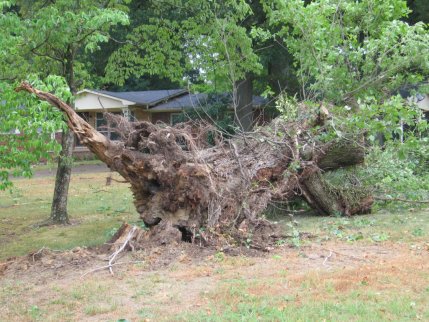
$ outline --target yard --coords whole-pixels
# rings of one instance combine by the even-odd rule
[[[18,1],[0,1],[0,321],[429,321],[429,0],[399,0],[173,1]],[[74,168],[69,191],[71,156],[90,157],[89,150],[98,160]],[[31,180],[9,176],[29,176],[34,164],[53,158],[58,160],[58,174],[51,165],[39,167]]]
[[[381,210],[373,214],[348,218],[335,217],[294,216],[294,224],[288,216],[275,218],[292,237],[278,242],[278,247],[268,253],[256,252],[244,248],[240,250],[204,249],[188,243],[161,246],[128,254],[120,259],[112,277],[107,270],[91,271],[106,264],[106,255],[92,248],[107,241],[124,220],[141,226],[127,185],[113,181],[112,185],[105,186],[107,172],[75,173],[71,185],[69,207],[72,226],[37,227],[37,223],[48,217],[55,177],[43,175],[30,179],[16,179],[13,192],[1,192],[0,197],[0,314],[2,320],[13,321],[279,321],[375,321],[429,320],[429,232],[428,209],[415,209],[392,212]]]

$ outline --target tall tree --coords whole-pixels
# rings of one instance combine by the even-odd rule
[[[107,67],[106,79],[123,85],[128,77],[140,77],[144,75],[156,75],[180,81],[187,75],[197,72],[211,90],[231,92],[236,114],[237,124],[244,130],[248,130],[253,123],[252,102],[255,82],[258,90],[265,91],[268,81],[277,71],[283,70],[288,66],[287,53],[283,50],[271,50],[282,46],[263,29],[269,27],[260,1],[231,0],[227,1],[204,1],[200,0],[184,1],[168,1],[131,2],[134,14],[138,13],[137,18],[132,15],[131,20],[134,27],[127,37],[127,43],[116,51],[110,58],[110,63]],[[284,89],[283,85],[277,86],[284,77],[278,77],[275,82],[275,88]],[[263,78],[264,83],[258,82]]]
[[[370,0],[355,1],[351,0],[319,0],[306,4],[303,0],[280,1],[266,1],[271,23],[281,29],[277,34],[283,38],[293,56],[298,67],[298,78],[301,83],[303,92],[306,97],[318,100],[326,100],[336,103],[347,103],[355,107],[358,100],[367,97],[375,97],[380,100],[387,98],[404,83],[416,83],[422,80],[429,71],[427,58],[429,54],[428,29],[422,22],[411,26],[402,20],[406,18],[410,11],[405,0],[374,1]]]
[[[1,29],[2,37],[15,40],[11,49],[6,49],[13,52],[15,57],[5,57],[9,61],[15,59],[26,62],[27,72],[19,68],[8,72],[10,78],[21,79],[26,77],[25,73],[32,72],[43,78],[48,75],[57,75],[63,77],[71,94],[68,102],[73,105],[73,97],[77,92],[78,88],[87,84],[89,80],[88,68],[84,53],[99,50],[99,44],[109,40],[109,32],[112,26],[128,23],[128,17],[124,10],[126,1],[77,1],[59,0],[54,2],[17,0],[3,2],[3,8],[2,18],[6,17],[9,23],[15,23],[18,28]],[[71,159],[74,137],[70,131],[64,130],[62,137],[62,149],[59,157],[55,188],[50,221],[57,223],[68,223],[67,201],[71,170]]]
[[[408,7],[410,8],[411,12],[407,19],[408,23],[414,24],[420,22],[429,23],[429,2],[426,0],[407,0]]]
[[[132,75],[138,76],[155,74],[177,80],[181,80],[187,71],[203,68],[204,75],[209,78],[216,72],[217,77],[228,77],[232,72],[241,74],[256,63],[256,55],[244,55],[249,52],[250,46],[243,29],[237,27],[238,18],[243,20],[249,9],[244,1],[227,1],[222,3],[196,0],[188,1],[168,1],[163,2],[153,1],[147,1],[143,4],[138,1],[131,2],[132,20],[133,28],[127,37],[126,44],[110,57],[110,64],[107,69],[106,79],[122,84]],[[242,36],[243,43],[236,45],[237,41]],[[248,61],[241,59],[246,57]]]

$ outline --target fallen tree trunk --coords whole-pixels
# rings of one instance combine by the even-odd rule
[[[317,120],[308,120],[302,123],[285,122],[279,119],[251,134],[238,136],[225,140],[214,128],[207,125],[194,126],[188,123],[173,126],[157,125],[146,122],[129,122],[120,116],[108,115],[116,124],[122,137],[122,141],[111,141],[88,124],[69,106],[50,93],[40,91],[23,82],[17,90],[24,90],[60,109],[66,116],[68,126],[87,147],[100,159],[129,182],[134,196],[134,203],[141,218],[150,229],[150,235],[164,244],[172,240],[183,240],[193,242],[196,238],[207,244],[215,243],[221,238],[245,239],[250,235],[259,236],[262,243],[277,235],[273,228],[261,215],[272,200],[288,200],[301,196],[320,214],[335,214],[350,215],[370,211],[373,198],[364,192],[351,197],[346,193],[332,186],[323,179],[322,172],[363,163],[365,151],[359,142],[344,139],[326,143],[319,142],[309,135],[309,130]],[[214,143],[209,145],[209,136]]]

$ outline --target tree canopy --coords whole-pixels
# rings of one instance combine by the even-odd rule
[[[421,85],[427,80],[429,69],[429,40],[426,14],[428,6],[424,1],[416,0],[358,1],[346,0],[282,1],[278,0],[184,1],[169,0],[163,1],[62,1],[16,1],[1,1],[0,38],[1,128],[6,144],[0,148],[10,156],[2,158],[0,168],[22,169],[21,173],[29,173],[31,163],[42,156],[35,152],[54,148],[44,144],[54,129],[60,127],[59,116],[51,112],[42,112],[44,107],[12,92],[17,81],[28,79],[47,91],[54,91],[70,102],[77,89],[85,87],[140,89],[145,86],[189,86],[196,91],[219,92],[231,92],[239,106],[241,92],[247,92],[247,99],[253,94],[277,95],[284,92],[288,95],[279,97],[278,106],[287,106],[291,96],[340,106],[348,121],[341,125],[360,130],[364,127],[371,128],[371,138],[383,129],[386,134],[396,132],[404,123],[422,119],[419,110],[403,104],[403,99],[396,97],[401,86]],[[18,128],[32,139],[9,135]],[[7,171],[2,171],[3,187],[7,184]],[[34,121],[28,122],[24,117],[30,114]],[[369,125],[366,120],[377,120]],[[32,155],[25,155],[30,148]],[[288,109],[282,113],[294,113]]]
[[[59,151],[50,137],[56,131],[62,128],[61,118],[36,101],[25,98],[13,91],[17,83],[25,79],[31,80],[40,87],[54,92],[69,102],[73,101],[73,94],[80,88],[94,83],[88,72],[89,67],[86,53],[98,50],[100,43],[109,41],[109,30],[114,26],[128,23],[128,16],[124,10],[126,1],[81,1],[77,2],[62,0],[53,2],[37,1],[2,1],[0,9],[0,68],[1,112],[0,132],[8,135],[2,135],[2,157],[0,162],[1,176],[1,188],[10,185],[7,169],[14,169],[15,174],[31,175],[31,164],[47,156],[49,151]],[[23,135],[10,135],[17,131]]]

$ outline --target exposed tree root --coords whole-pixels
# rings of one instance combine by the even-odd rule
[[[149,239],[153,242],[168,243],[181,240],[205,245],[228,244],[242,244],[262,248],[275,241],[279,234],[275,226],[261,216],[271,200],[289,200],[301,196],[320,214],[335,214],[350,215],[370,211],[373,200],[369,194],[361,191],[353,194],[331,186],[323,177],[323,172],[362,163],[364,159],[364,150],[359,139],[346,138],[326,143],[318,141],[317,133],[323,130],[322,121],[317,114],[299,122],[288,122],[278,119],[250,134],[235,136],[226,140],[215,128],[208,124],[183,123],[175,126],[157,125],[146,122],[129,122],[121,117],[107,114],[121,134],[122,141],[110,141],[76,114],[74,110],[52,94],[39,91],[27,83],[23,83],[17,90],[25,90],[48,102],[66,114],[68,126],[86,146],[113,170],[119,173],[130,184],[134,197],[134,204],[141,217],[150,230],[137,236],[133,235],[124,247],[132,247],[136,241],[140,243]]]

